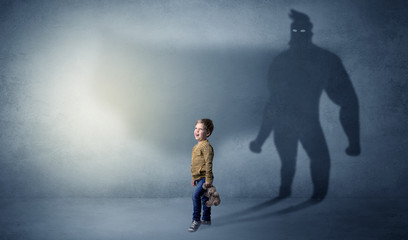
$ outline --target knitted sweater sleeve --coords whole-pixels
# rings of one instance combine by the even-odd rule
[[[205,164],[205,169],[206,175],[205,173],[206,182],[211,183],[212,183],[213,177],[213,173],[212,169],[214,153],[213,149],[211,145],[206,145],[202,150],[204,158]]]

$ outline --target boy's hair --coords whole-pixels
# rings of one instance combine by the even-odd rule
[[[214,129],[214,127],[213,123],[211,119],[199,119],[196,124],[198,123],[202,123],[204,126],[207,132],[211,133],[210,134],[209,136],[211,135]]]

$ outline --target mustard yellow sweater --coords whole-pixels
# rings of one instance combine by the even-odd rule
[[[212,183],[213,178],[212,165],[212,164],[214,153],[213,149],[208,140],[204,140],[206,141],[201,142],[194,146],[192,152],[191,169],[192,179],[197,180],[204,177],[206,178],[206,182]]]

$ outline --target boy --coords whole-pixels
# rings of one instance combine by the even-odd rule
[[[202,186],[211,187],[213,179],[212,164],[214,152],[212,147],[207,139],[213,133],[214,126],[211,119],[201,119],[196,122],[194,133],[195,139],[199,142],[194,147],[192,151],[191,171],[192,177],[191,183],[195,188],[192,195],[193,205],[193,217],[191,225],[187,231],[194,232],[199,228],[200,224],[211,225],[211,208],[206,206],[205,203],[208,199],[205,195],[205,191]],[[201,213],[201,207],[202,205],[203,214],[202,221],[200,221]]]

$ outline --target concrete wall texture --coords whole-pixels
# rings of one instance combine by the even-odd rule
[[[213,119],[216,128],[210,139],[215,151],[214,166],[215,184],[222,195],[231,197],[276,196],[280,182],[280,161],[272,136],[267,139],[260,155],[249,151],[249,143],[255,138],[260,127],[265,104],[269,96],[267,85],[268,68],[274,58],[288,47],[291,20],[288,16],[291,8],[307,14],[313,24],[313,43],[339,56],[346,70],[359,100],[361,143],[362,153],[356,157],[346,156],[347,139],[339,120],[339,107],[330,100],[326,93],[321,96],[319,108],[321,123],[331,158],[329,197],[408,197],[408,189],[404,186],[408,179],[407,145],[408,141],[408,44],[408,5],[406,1],[356,0],[326,1],[322,0],[232,1],[20,1],[0,2],[0,197],[64,197],[68,196],[111,197],[183,197],[191,195],[190,176],[191,149],[194,145],[193,128],[196,120],[205,117]],[[310,196],[313,187],[310,175],[310,160],[299,144],[293,196]]]

